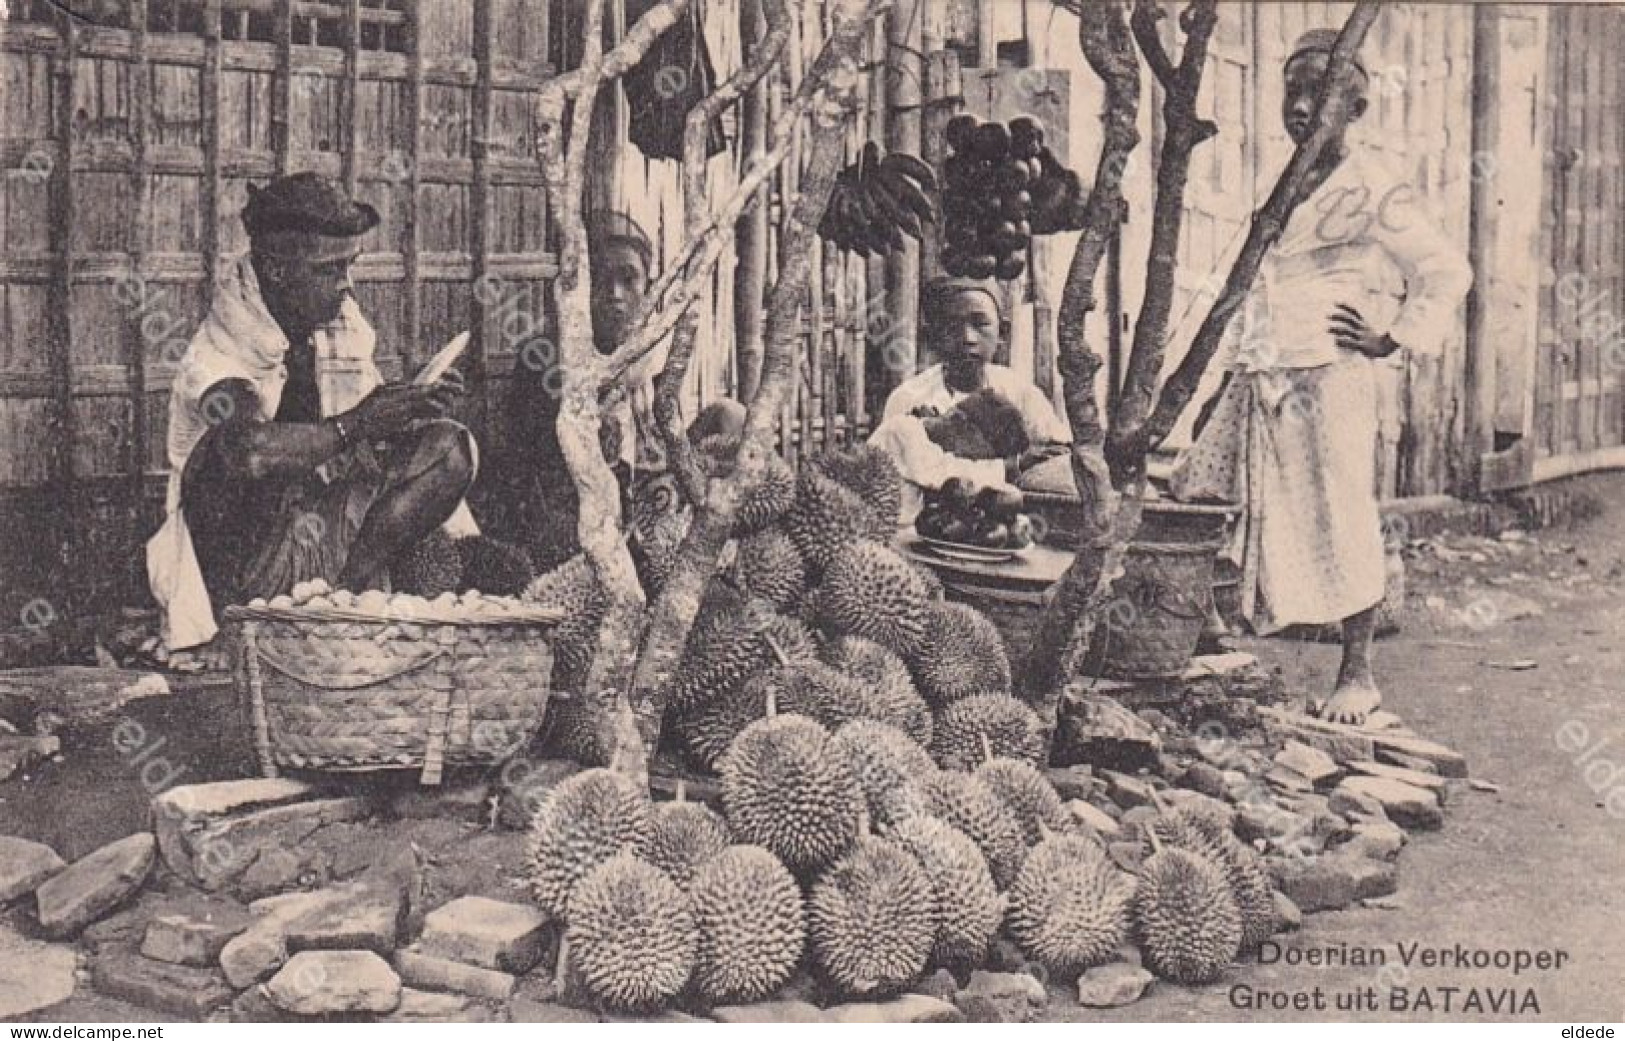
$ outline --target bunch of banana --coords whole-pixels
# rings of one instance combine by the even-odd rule
[[[932,195],[937,189],[937,178],[931,167],[919,158],[902,152],[881,157],[877,144],[867,142],[858,161],[841,170],[818,230],[822,237],[843,250],[853,251],[864,257],[895,252],[905,247],[904,235],[921,240],[925,224],[934,224],[939,219]]]

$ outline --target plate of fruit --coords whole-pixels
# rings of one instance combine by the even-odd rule
[[[978,563],[998,563],[1014,559],[1035,542],[1032,520],[1021,511],[1024,503],[1021,493],[1013,488],[976,488],[957,478],[951,478],[938,490],[926,490],[924,505],[915,522],[915,532],[928,550],[945,558]]]

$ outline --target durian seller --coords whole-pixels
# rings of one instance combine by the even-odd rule
[[[502,444],[482,477],[474,503],[484,533],[524,547],[539,574],[556,567],[578,553],[577,527],[579,503],[556,433],[560,402],[556,328],[550,327],[519,344],[502,416],[505,429]],[[655,253],[650,239],[633,218],[617,211],[599,210],[588,213],[591,330],[597,352],[611,354],[627,335],[655,271]],[[633,499],[651,510],[671,508],[677,493],[665,475],[661,444],[654,421],[651,357],[629,372],[623,389],[607,399],[600,438],[605,457],[615,471],[623,496],[623,515],[633,516]],[[690,429],[691,437],[705,433],[736,434],[743,426],[744,408],[726,399],[701,410]]]
[[[954,477],[974,488],[1008,488],[1029,467],[1066,451],[1071,431],[1033,381],[1012,369],[991,361],[1001,337],[1002,315],[999,301],[987,282],[965,278],[942,277],[926,283],[921,292],[922,344],[938,361],[899,385],[887,399],[881,421],[868,442],[887,453],[897,464],[905,483],[899,523],[910,524],[921,510],[925,491],[937,489]]]
[[[1378,367],[1398,363],[1405,354],[1436,355],[1455,326],[1457,312],[1472,280],[1463,251],[1433,224],[1413,187],[1340,139],[1333,142],[1312,174],[1312,190],[1269,253],[1227,342],[1228,362],[1220,389],[1198,415],[1196,439],[1176,463],[1170,488],[1179,499],[1233,501],[1245,507],[1226,554],[1241,567],[1243,615],[1257,633],[1269,633],[1290,625],[1342,623],[1343,654],[1332,693],[1316,707],[1329,720],[1358,724],[1382,703],[1371,665],[1371,646],[1386,579],[1376,473],[1379,416]],[[1285,60],[1282,116],[1288,136],[1297,144],[1308,138],[1337,32],[1321,28],[1302,35]],[[1366,111],[1367,72],[1356,57],[1352,120]]]
[[[211,309],[189,343],[172,384],[167,442],[170,472],[164,525],[146,546],[150,586],[164,613],[164,641],[171,653],[206,644],[215,636],[217,606],[287,593],[297,582],[319,578],[351,591],[372,588],[387,580],[387,567],[394,554],[443,524],[455,535],[478,531],[462,500],[477,468],[477,448],[468,430],[447,416],[464,387],[455,369],[428,386],[384,382],[374,360],[376,335],[354,298],[349,272],[364,236],[380,222],[373,207],[354,201],[332,180],[304,171],[252,188],[241,216],[251,247],[215,284]]]

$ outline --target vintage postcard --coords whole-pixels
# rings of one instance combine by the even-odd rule
[[[0,1017],[18,1037],[160,1037],[163,1024],[321,1023],[1500,1023],[1606,1039],[1625,1014],[1619,839],[1625,834],[1625,548],[1625,65],[1625,3],[1245,2],[1241,0],[0,0]]]

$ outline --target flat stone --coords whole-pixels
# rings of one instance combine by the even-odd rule
[[[939,1023],[964,1023],[964,1016],[956,1006],[946,1001],[920,994],[906,994],[886,1001],[844,1004],[824,1010],[824,1020],[837,1023],[896,1024]]]
[[[748,1005],[722,1006],[711,1010],[712,1020],[723,1023],[746,1024],[826,1022],[824,1012],[816,1006],[804,1001],[768,1001]]]
[[[399,1004],[395,1010],[382,1018],[388,1022],[415,1023],[454,1022],[467,1021],[474,1004],[472,998],[459,994],[433,992],[403,987]]]
[[[422,953],[516,974],[525,973],[540,960],[544,951],[547,917],[534,907],[475,896],[463,896],[426,915],[419,945]]]
[[[1045,776],[1063,800],[1086,800],[1093,796],[1100,786],[1091,768],[1085,765],[1075,765],[1064,767],[1052,767],[1045,770]]]
[[[1188,680],[1212,676],[1229,676],[1257,668],[1259,663],[1255,655],[1241,651],[1229,651],[1220,653],[1193,656],[1182,677]]]
[[[25,937],[0,923],[0,1019],[20,1018],[68,999],[73,994],[76,982],[77,953],[71,945],[43,942]]]
[[[1227,826],[1233,829],[1236,812],[1232,806],[1218,799],[1199,792],[1181,788],[1171,788],[1161,793],[1162,801],[1172,809],[1185,809],[1204,814],[1225,822]]]
[[[1198,761],[1190,764],[1180,776],[1177,782],[1181,787],[1202,793],[1216,799],[1225,798],[1226,786],[1223,771],[1210,763]]]
[[[328,799],[318,799],[238,813],[208,821],[195,831],[184,835],[191,853],[191,868],[196,884],[207,890],[225,889],[251,868],[263,854],[279,855],[298,850],[316,831],[331,824],[365,819],[374,811],[371,801],[360,796]]]
[[[1293,770],[1278,766],[1274,766],[1264,776],[1264,780],[1276,789],[1285,792],[1299,793],[1314,791],[1314,785],[1305,777]]]
[[[1365,776],[1354,776],[1344,780],[1338,788],[1357,796],[1363,795],[1378,800],[1389,819],[1404,827],[1423,829],[1437,829],[1443,825],[1443,810],[1435,793],[1427,789],[1389,778]]]
[[[1330,793],[1329,807],[1333,812],[1350,817],[1368,817],[1387,816],[1382,801],[1357,787],[1349,787],[1339,786]]]
[[[199,918],[183,914],[158,915],[148,924],[141,946],[141,954],[147,958],[179,965],[194,966],[210,966],[216,964],[226,944],[251,924],[251,916],[244,910],[233,914],[223,914],[219,917]]]
[[[1407,840],[1406,831],[1385,818],[1366,817],[1354,821],[1352,838],[1339,848],[1339,852],[1347,852],[1378,860],[1392,860],[1397,857]]]
[[[1101,772],[1107,786],[1107,795],[1115,803],[1125,809],[1141,806],[1150,806],[1154,804],[1154,788],[1146,780],[1119,772],[1109,770]]]
[[[515,975],[431,955],[412,949],[397,952],[395,962],[402,979],[411,986],[431,991],[447,991],[495,1001],[504,1001],[512,996],[516,983]]]
[[[1102,810],[1087,801],[1073,799],[1064,804],[1074,819],[1108,841],[1118,838],[1122,832],[1120,823]]]
[[[1465,778],[1468,774],[1468,764],[1464,757],[1448,747],[1422,738],[1398,735],[1382,734],[1376,736],[1376,755],[1364,757],[1406,765],[1411,765],[1396,758],[1400,755],[1429,763],[1436,772],[1447,778]]]
[[[1391,779],[1436,792],[1442,800],[1446,797],[1447,780],[1436,772],[1418,770],[1396,765],[1372,761],[1357,761],[1347,764],[1351,770],[1358,774]]]
[[[1093,685],[1093,681],[1071,683],[1062,695],[1052,757],[1054,762],[1065,765],[1083,763],[1114,767],[1121,770],[1132,770],[1153,764],[1162,746],[1161,737],[1152,727],[1114,698],[1102,694]]]
[[[398,941],[401,919],[404,913],[403,895],[397,890],[361,880],[310,892],[297,892],[265,898],[249,905],[255,920],[242,932],[228,941],[220,953],[220,964],[232,986],[241,990],[274,974],[296,951],[330,949],[366,949],[382,954],[391,952]]]
[[[128,947],[110,946],[99,951],[91,960],[91,984],[100,993],[146,1008],[195,1020],[231,1003],[234,993],[220,972],[202,968],[157,961],[141,956]]]
[[[39,886],[62,870],[67,865],[50,846],[13,836],[0,836],[0,906],[33,893]]]
[[[1303,777],[1313,786],[1319,786],[1330,782],[1340,775],[1341,771],[1337,761],[1324,751],[1297,740],[1288,740],[1274,758],[1274,763]]]
[[[140,832],[104,846],[75,862],[38,887],[35,892],[40,926],[49,938],[65,938],[75,935],[90,924],[113,910],[136,893],[150,874],[156,859],[156,846],[151,833]]]
[[[972,973],[967,985],[956,994],[954,1002],[969,1023],[1020,1023],[1033,1021],[1047,999],[1045,988],[1037,979],[1025,973],[1001,973],[978,970]]]
[[[1282,892],[1305,912],[1341,909],[1360,899],[1391,894],[1397,888],[1397,873],[1393,864],[1345,853],[1334,853],[1311,859],[1288,859],[1277,862],[1277,878]]]
[[[302,951],[292,957],[264,986],[266,996],[279,1008],[298,1015],[320,1015],[354,1013],[386,1013],[394,1011],[401,1002],[402,982],[387,962],[371,951],[329,951]]]
[[[1378,709],[1368,715],[1362,724],[1363,729],[1370,731],[1381,731],[1403,729],[1404,723],[1401,717],[1387,710]]]
[[[1285,894],[1278,890],[1273,890],[1272,895],[1274,906],[1277,932],[1288,932],[1295,931],[1301,928],[1303,921],[1303,912],[1293,900]]]
[[[162,856],[172,871],[188,881],[197,881],[192,861],[196,844],[192,838],[216,820],[237,813],[283,805],[315,797],[316,789],[306,782],[285,778],[260,778],[175,786],[159,794],[151,803],[152,822]]]
[[[1154,979],[1153,975],[1141,967],[1120,962],[1115,962],[1089,968],[1077,981],[1078,1003],[1086,1007],[1111,1008],[1129,1005],[1141,998]]]
[[[265,994],[263,985],[255,985],[241,992],[232,1003],[228,1015],[229,1021],[235,1023],[280,1023],[301,1021],[301,1017],[294,1016],[277,1007]]]
[[[0,733],[0,781],[4,781],[58,754],[60,750],[60,740],[54,736],[28,736]]]
[[[1258,711],[1268,733],[1277,740],[1296,741],[1323,752],[1339,763],[1357,759],[1371,760],[1375,754],[1374,736],[1356,728],[1326,722],[1305,714],[1268,706],[1260,706]]]
[[[509,1004],[508,1022],[513,1023],[578,1023],[595,1024],[601,1022],[600,1017],[591,1011],[520,995],[513,998]]]

